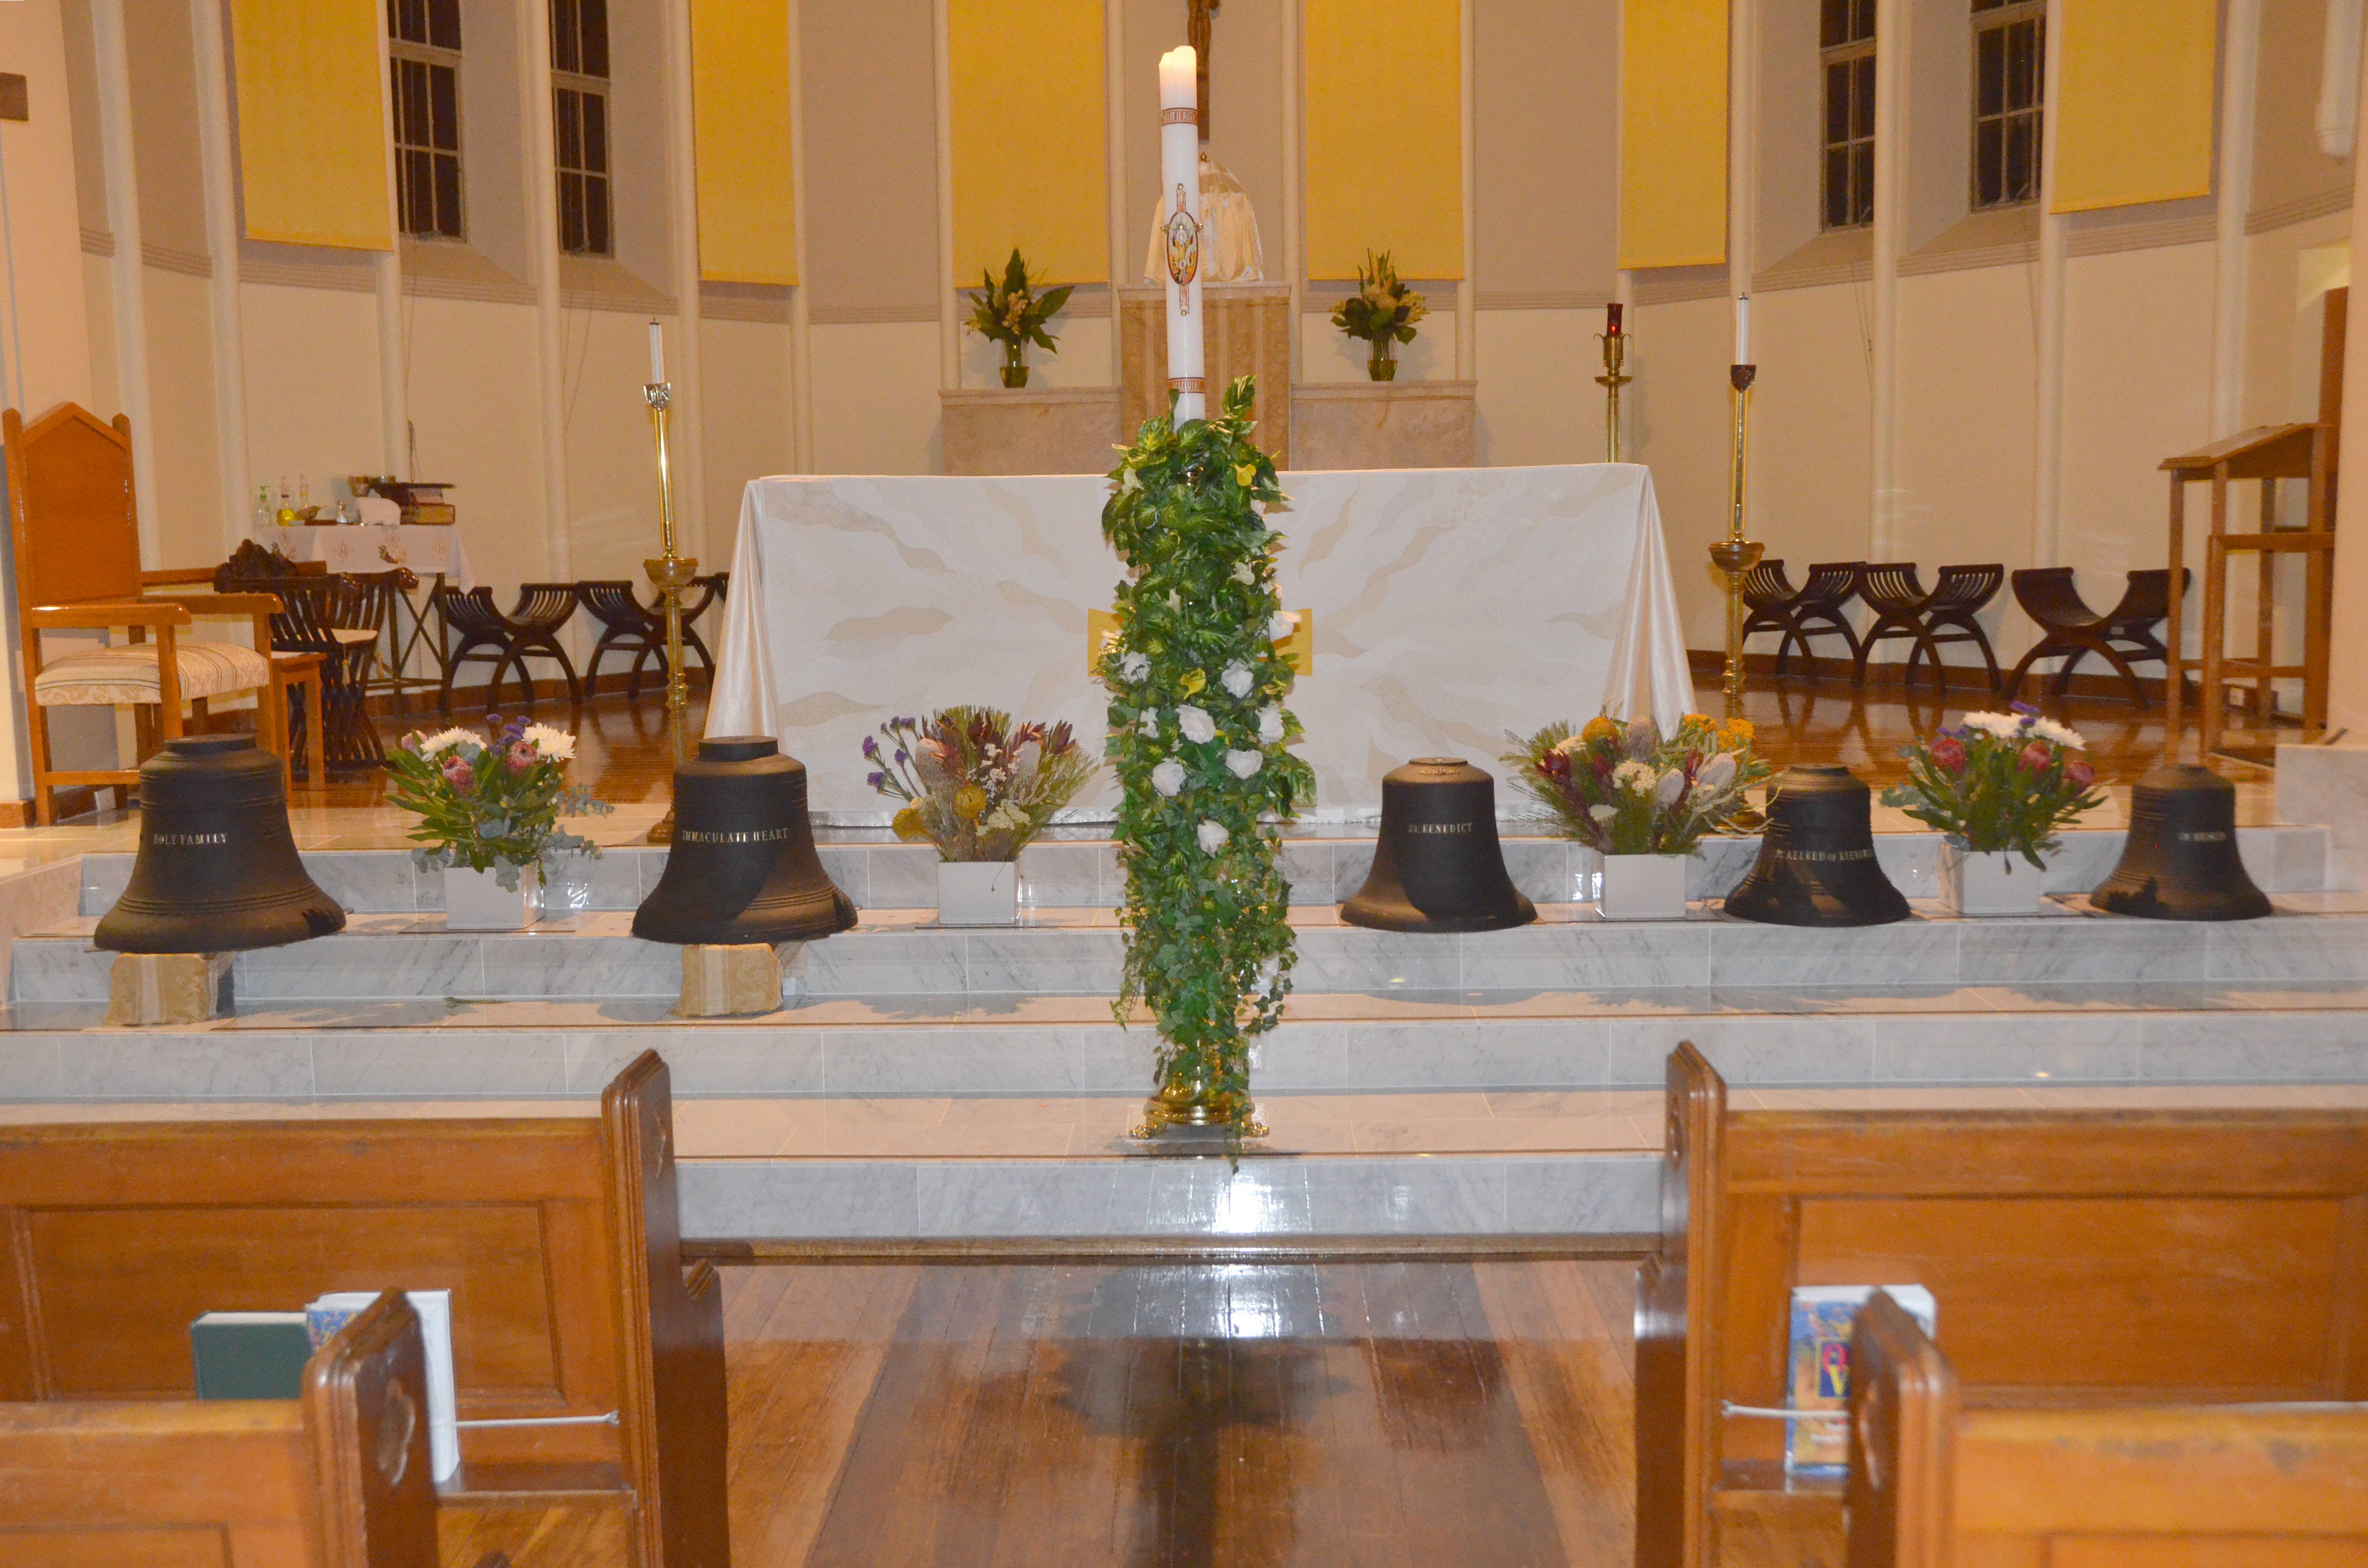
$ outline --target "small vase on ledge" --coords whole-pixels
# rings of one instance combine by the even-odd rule
[[[1397,363],[1391,355],[1389,342],[1383,341],[1368,360],[1369,378],[1378,382],[1394,381]]]
[[[1027,387],[1030,370],[1023,358],[1024,349],[1021,345],[1015,343],[1008,347],[1006,362],[1001,368],[1002,385],[1008,389],[1021,389]]]

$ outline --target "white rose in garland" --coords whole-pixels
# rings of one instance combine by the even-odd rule
[[[1292,630],[1274,590],[1272,535],[1258,509],[1282,501],[1271,460],[1250,443],[1252,385],[1246,377],[1227,391],[1217,416],[1176,428],[1170,415],[1146,422],[1121,460],[1101,522],[1128,574],[1115,591],[1119,631],[1098,667],[1110,692],[1108,752],[1124,791],[1116,837],[1128,884],[1121,914],[1128,937],[1118,1016],[1122,1023],[1138,999],[1158,1018],[1157,1088],[1146,1110],[1146,1132],[1170,1121],[1215,1121],[1234,1138],[1257,1134],[1248,1080],[1251,1044],[1279,1022],[1294,955],[1277,822],[1313,799],[1313,770],[1285,749],[1300,728],[1282,705],[1293,675],[1271,643]],[[1146,734],[1141,722],[1156,701],[1178,701],[1176,740]]]

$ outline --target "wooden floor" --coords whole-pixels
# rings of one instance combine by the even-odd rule
[[[731,1413],[731,1500],[734,1568],[955,1568],[1092,1563],[1162,1568],[1298,1564],[1366,1568],[1625,1568],[1632,1557],[1632,1264],[1540,1261],[1334,1264],[797,1265],[725,1269]]]
[[[1970,686],[1953,689],[1941,701],[1922,687],[1911,697],[1892,685],[1854,693],[1844,681],[1755,677],[1743,710],[1760,731],[1759,749],[1780,767],[1794,763],[1846,762],[1877,788],[1905,778],[1900,753],[1912,740],[1961,719],[1966,709],[2003,705]],[[669,774],[662,695],[646,686],[637,702],[610,692],[572,710],[547,681],[537,687],[544,699],[528,710],[542,720],[578,732],[578,780],[612,803],[662,800]],[[2166,741],[2159,705],[2142,714],[2118,699],[2075,698],[2043,701],[2044,710],[2082,730],[2104,783],[2128,783],[2160,759]],[[383,799],[383,774],[376,769],[336,774],[325,791],[299,785],[299,801],[314,805],[370,806]],[[450,715],[438,714],[425,701],[410,715],[386,715],[378,722],[388,745],[408,730],[482,724],[482,706],[458,703]],[[2225,757],[2214,766],[2237,779],[2267,779],[2268,769]],[[1722,698],[1713,682],[1698,685],[1696,704],[1707,711],[1721,711]],[[862,767],[850,757],[802,757],[810,768]],[[704,722],[703,697],[694,688],[690,725],[695,735]],[[519,710],[514,700],[499,709],[504,714]],[[1575,707],[1565,718],[1587,717]],[[1473,759],[1493,766],[1494,756]],[[1540,714],[1540,724],[1558,715]]]

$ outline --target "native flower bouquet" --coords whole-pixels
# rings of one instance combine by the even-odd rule
[[[1369,374],[1373,381],[1391,381],[1395,375],[1394,345],[1412,342],[1417,335],[1415,324],[1428,313],[1426,297],[1405,285],[1395,274],[1389,251],[1376,256],[1369,250],[1366,263],[1359,271],[1360,293],[1338,302],[1331,316],[1332,324],[1350,337],[1370,342]]]
[[[1024,387],[1027,382],[1026,347],[1030,342],[1051,353],[1057,353],[1056,339],[1044,331],[1046,323],[1065,306],[1074,286],[1060,286],[1036,295],[1028,278],[1026,263],[1016,246],[1007,264],[1004,277],[999,285],[991,270],[983,271],[983,290],[971,295],[973,309],[967,329],[1005,347],[1006,359],[1002,378],[1006,387]]]
[[[388,758],[391,801],[422,819],[409,837],[426,846],[413,851],[416,866],[495,872],[502,888],[517,891],[523,868],[539,864],[549,881],[561,858],[574,853],[598,858],[601,852],[590,840],[560,828],[562,816],[608,813],[611,807],[565,782],[565,768],[575,749],[573,734],[518,716],[506,722],[489,714],[490,737],[464,728],[406,734]]]
[[[1146,1111],[1146,1133],[1166,1123],[1223,1125],[1230,1141],[1258,1134],[1248,1088],[1249,1043],[1279,1023],[1293,953],[1287,884],[1278,869],[1279,821],[1314,795],[1313,769],[1285,749],[1301,731],[1282,702],[1293,681],[1292,665],[1274,643],[1292,631],[1274,587],[1274,556],[1282,542],[1259,510],[1282,502],[1272,460],[1250,442],[1253,381],[1245,376],[1225,391],[1216,417],[1176,425],[1172,412],[1144,423],[1115,472],[1102,531],[1130,572],[1114,592],[1118,631],[1100,653],[1097,673],[1110,690],[1108,753],[1124,790],[1116,835],[1127,884],[1121,918],[1127,930],[1119,1021],[1138,997],[1155,1012],[1159,1027],[1158,1086]]]
[[[1723,830],[1746,803],[1744,791],[1773,770],[1751,753],[1752,726],[1741,718],[1717,722],[1702,714],[1688,714],[1673,736],[1664,739],[1651,719],[1621,722],[1600,715],[1575,733],[1566,722],[1553,723],[1528,737],[1500,759],[1514,766],[1513,782],[1557,823],[1565,835],[1608,855],[1690,855],[1705,835]]]
[[[1074,739],[1070,724],[1015,723],[1008,712],[958,705],[925,718],[894,718],[863,744],[863,755],[876,766],[866,780],[877,792],[906,802],[891,823],[898,837],[908,842],[931,841],[946,862],[1010,861],[1076,795],[1099,768]]]
[[[1959,727],[1945,728],[1903,753],[1909,764],[1909,782],[1884,790],[1882,800],[1944,834],[1956,847],[1978,854],[2019,854],[2033,867],[2044,867],[2040,856],[2057,847],[2056,830],[2101,802],[2092,766],[2079,755],[2086,744],[2077,731],[2042,717],[2034,707],[2015,702],[2010,712],[1970,711]]]

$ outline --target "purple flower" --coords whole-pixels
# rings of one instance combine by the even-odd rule
[[[862,755],[871,760],[878,760],[880,753],[876,737],[868,737],[863,741],[861,748]]]
[[[885,780],[885,773],[879,771],[874,771],[867,774],[866,778],[868,786],[877,790],[882,788]]]
[[[2035,706],[2017,699],[2009,705],[2010,711],[2022,716],[2027,725],[2031,720],[2038,716],[2040,711]]]
[[[897,764],[901,765],[909,762],[909,754],[904,749],[900,747],[894,752],[893,760]]]

